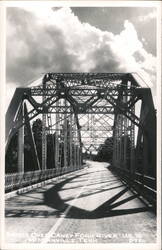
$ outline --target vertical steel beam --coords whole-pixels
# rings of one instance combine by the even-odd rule
[[[120,153],[120,116],[118,113],[117,127],[117,155],[116,159],[117,167],[121,166],[119,165],[120,163],[119,157]]]
[[[23,173],[24,171],[24,126],[23,126],[19,128],[18,133],[18,171],[19,173]],[[20,119],[23,119],[24,113],[24,103],[23,101],[21,108],[20,115]]]
[[[113,133],[113,157],[112,164],[115,168],[116,165],[117,153],[117,116],[115,113],[114,118]]]
[[[64,133],[63,131],[64,136],[63,140],[64,144],[64,166],[66,169],[67,165],[67,116],[66,112],[67,108],[67,102],[65,98],[64,100],[65,109],[64,118],[64,122],[63,127]]]
[[[119,152],[120,150],[119,155],[119,161],[120,167],[124,167],[123,166],[122,162],[123,164],[122,157],[122,139],[123,125],[122,127],[123,123],[123,115],[120,115],[119,126],[119,135],[120,139],[119,144]]]
[[[60,114],[56,113],[55,118],[55,163],[56,171],[58,171],[59,167],[59,115]],[[59,102],[58,100],[56,103],[56,106],[58,106]]]
[[[127,169],[127,155],[128,141],[128,133],[127,128],[128,130],[128,120],[125,116],[124,118],[124,143],[123,141],[124,145],[123,144],[124,150],[123,148],[124,152],[124,161],[123,159],[124,165],[124,169]]]
[[[46,170],[47,156],[47,147],[46,132],[46,114],[43,114],[42,117],[42,170]]]
[[[72,124],[73,124],[72,121],[72,115],[73,117],[72,111],[72,107],[71,109],[70,118],[69,127],[69,131],[70,129],[69,134],[69,145],[70,143],[69,148],[69,156],[70,160],[69,158],[70,162],[70,168],[73,169],[73,158],[72,145],[73,139]]]
[[[123,168],[126,170],[128,166],[127,165],[127,156],[128,140],[128,118],[124,116],[123,119],[123,137],[124,135],[123,142]],[[126,91],[125,94],[123,96],[123,103],[127,103],[127,101],[128,101],[130,97],[126,94]],[[127,84],[125,88],[125,89],[129,89],[128,82],[127,83]]]
[[[47,166],[47,145],[46,130],[46,112],[45,105],[43,104],[42,122],[42,170],[46,170]],[[46,98],[46,82],[43,81],[43,89],[42,102],[44,103],[45,102]]]
[[[50,146],[52,147],[52,151],[50,150],[52,154],[51,157],[52,160],[50,168],[54,168],[55,166],[55,144],[54,140],[53,125],[51,113],[48,113],[47,116],[47,124],[48,128],[47,126],[48,131],[48,135],[52,136],[51,137],[51,144]],[[49,147],[48,149],[49,145],[47,143],[47,153],[49,149]]]
[[[135,170],[135,166],[136,168],[135,163],[135,126],[131,121],[131,129],[130,133],[131,145],[131,151],[130,155],[131,159],[131,174],[133,174],[134,176]],[[135,113],[135,109],[133,106],[131,109],[132,114],[133,113]]]
[[[75,168],[76,170],[78,166],[77,165],[77,144],[76,146],[77,140],[77,132],[76,127],[75,125],[75,129],[74,140],[74,160]]]
[[[80,169],[80,148],[78,144],[77,149],[77,161],[78,169]]]

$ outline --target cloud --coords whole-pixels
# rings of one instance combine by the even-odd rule
[[[144,49],[143,44],[138,38],[138,34],[133,24],[128,20],[124,20],[123,30],[117,35],[109,31],[103,31],[87,23],[82,23],[74,14],[70,8],[60,8],[56,9],[44,8],[30,8],[26,9],[14,8],[8,8],[7,13],[7,81],[23,86],[27,85],[29,81],[43,73],[51,71],[56,72],[133,72],[137,71],[145,75],[149,80],[150,85],[155,83],[156,67],[156,61],[155,57]]]
[[[142,22],[149,22],[153,19],[156,19],[157,14],[156,10],[154,10],[150,12],[145,15],[141,16],[139,16],[139,21]]]
[[[10,82],[6,84],[8,85],[7,86],[5,100],[5,106],[6,112],[8,107],[8,106],[11,100],[13,95],[14,95],[15,89],[15,84]]]

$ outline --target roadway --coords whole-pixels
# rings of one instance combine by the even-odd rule
[[[122,243],[156,243],[156,216],[145,203],[142,202],[136,194],[132,193],[124,183],[108,169],[108,163],[103,163],[88,161],[88,166],[84,169],[57,178],[48,184],[40,188],[35,189],[29,192],[6,199],[5,209],[6,213],[5,225],[6,239],[6,243]]]

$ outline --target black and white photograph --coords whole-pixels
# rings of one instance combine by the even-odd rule
[[[24,1],[7,2],[3,1],[4,33],[5,40],[4,57],[5,69],[2,95],[5,133],[0,131],[4,139],[2,173],[2,180],[4,192],[3,207],[4,212],[2,249],[57,249],[91,249],[145,249],[160,250],[161,236],[160,222],[161,218],[161,125],[161,55],[160,41],[161,1],[102,1],[78,1],[74,2],[66,1]]]

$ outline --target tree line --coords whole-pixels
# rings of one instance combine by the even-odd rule
[[[12,138],[8,147],[7,154],[6,152],[5,167],[5,172],[7,173],[11,173],[18,172],[18,131]],[[42,120],[38,118],[32,124],[32,131],[37,151],[38,158],[40,163],[40,168],[42,165]],[[29,139],[28,132],[26,126],[24,126],[24,171],[33,171],[33,161],[31,145]],[[67,121],[67,125],[64,129],[64,124],[60,133],[62,139],[60,139],[59,144],[59,149],[61,157],[60,162],[61,167],[65,166],[64,165],[64,137],[65,137],[64,133],[65,129],[66,129],[67,143],[67,154],[66,156],[67,160],[67,164],[69,167],[71,163],[70,160],[70,142],[69,144],[70,136],[70,125],[68,119]],[[47,169],[54,168],[55,166],[55,149],[56,137],[56,133],[46,134],[47,150]],[[74,153],[75,147],[73,142],[71,146],[72,148],[72,155],[74,155]],[[74,157],[72,157],[72,164],[74,164]]]

